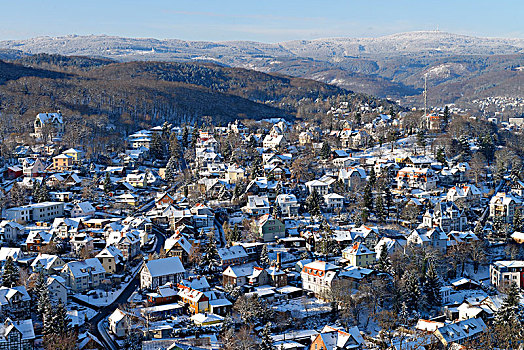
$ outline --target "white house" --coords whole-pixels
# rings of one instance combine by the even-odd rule
[[[416,245],[425,248],[430,247],[441,252],[445,253],[447,249],[447,234],[438,227],[431,228],[423,227],[418,227],[411,232],[407,239],[407,245]]]
[[[306,186],[310,194],[314,191],[318,194],[322,196],[328,194],[329,190],[329,185],[326,183],[322,181],[318,180],[313,180],[305,183]]]
[[[168,282],[177,283],[183,279],[186,271],[179,257],[168,257],[170,258],[159,259],[150,261],[143,265],[140,275],[140,285],[142,289],[148,288],[149,289],[153,289]]]
[[[245,208],[245,212],[249,214],[254,216],[258,216],[262,215],[269,214],[270,208],[269,200],[267,196],[249,195],[248,200]]]
[[[67,304],[67,290],[65,281],[62,277],[58,276],[51,276],[47,278],[47,287],[49,292],[49,296],[52,301],[56,303],[60,302],[65,305]]]
[[[332,283],[336,278],[339,267],[328,262],[320,261],[314,261],[307,264],[303,267],[301,272],[302,286],[304,290],[313,292],[316,296],[321,296],[325,293],[331,290]]]
[[[294,194],[281,194],[276,197],[276,202],[280,209],[281,215],[284,217],[292,217],[298,215],[298,211],[299,207],[298,200]]]
[[[68,288],[75,292],[79,292],[98,288],[105,277],[105,269],[97,258],[91,258],[83,261],[76,261],[67,263],[62,269],[60,275],[64,280]]]
[[[524,289],[524,261],[513,260],[511,261],[496,261],[490,265],[490,278],[492,285],[497,288],[506,287],[511,283],[515,283],[520,289]]]
[[[71,211],[71,217],[80,217],[93,216],[95,213],[95,209],[91,204],[91,203],[84,201],[86,202],[81,202],[74,205],[73,209]]]
[[[277,149],[277,148],[285,146],[287,142],[285,136],[283,135],[266,135],[263,141],[263,146],[264,148]]]
[[[324,204],[328,211],[335,211],[343,208],[343,205],[344,197],[338,194],[334,193],[332,193],[324,195]]]

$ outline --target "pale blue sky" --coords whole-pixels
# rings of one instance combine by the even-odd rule
[[[67,0],[0,0],[0,40],[28,38],[38,36],[46,36],[101,34],[135,37],[176,38],[187,40],[250,40],[266,42],[333,37],[372,37],[409,31],[438,29],[442,31],[479,36],[524,38],[524,26],[521,19],[524,14],[524,0],[518,0],[359,0],[322,1],[296,0],[221,1],[199,0],[188,1],[178,0],[152,0],[148,1],[126,0]]]

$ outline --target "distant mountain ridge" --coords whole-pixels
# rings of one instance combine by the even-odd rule
[[[430,92],[430,103],[436,104],[468,102],[472,99],[482,97],[484,92],[506,96],[519,95],[521,90],[514,89],[506,81],[521,82],[523,72],[514,68],[524,66],[524,39],[482,38],[436,31],[421,31],[396,34],[374,38],[336,38],[288,41],[273,44],[248,41],[208,42],[202,41],[187,41],[175,39],[127,38],[101,35],[84,36],[42,37],[24,40],[0,41],[0,59],[5,51],[11,57],[3,57],[10,60],[18,52],[19,57],[42,52],[54,54],[87,56],[112,59],[118,61],[186,61],[211,62],[225,66],[247,68],[269,73],[278,73],[317,80],[323,82],[335,84],[341,87],[382,97],[400,98],[415,104],[421,101],[420,94],[423,83],[423,76],[427,73]],[[501,80],[492,72],[500,72]],[[462,87],[467,85],[468,89],[463,92]]]

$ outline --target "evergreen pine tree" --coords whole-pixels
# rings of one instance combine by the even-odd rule
[[[103,188],[105,193],[108,193],[112,191],[112,184],[109,171],[108,173],[107,171],[103,182]]]
[[[384,221],[386,213],[385,212],[382,194],[380,193],[378,193],[375,203],[375,214],[377,219],[379,223],[382,223]]]
[[[163,159],[164,153],[164,148],[162,140],[160,134],[159,136],[156,132],[152,134],[150,145],[150,154],[153,159]]]
[[[218,249],[217,251],[215,236],[214,231],[210,231],[207,236],[208,238],[208,242],[205,248],[204,253],[202,259],[202,266],[205,273],[214,273],[220,264],[219,260]]]
[[[498,326],[502,329],[507,329],[517,333],[516,336],[520,337],[524,336],[524,309],[520,301],[520,295],[519,288],[516,283],[510,282],[506,297],[505,297],[501,306],[495,314],[494,325]]]
[[[321,148],[320,152],[320,156],[324,159],[326,160],[330,158],[331,154],[331,148],[328,142],[326,141],[324,141]]]
[[[43,310],[41,316],[43,324],[42,327],[42,333],[45,337],[47,335],[51,335],[55,334],[54,317],[53,307],[48,299],[46,303],[44,305]]]
[[[418,308],[420,297],[420,290],[418,277],[412,272],[408,270],[404,274],[402,278],[403,286],[403,298],[409,310],[416,311],[418,310]]]
[[[437,151],[436,155],[436,159],[442,166],[446,167],[447,165],[447,161],[445,153],[443,148],[441,146]]]
[[[449,122],[450,116],[450,114],[448,106],[446,106],[444,107],[443,116],[443,127],[446,128]]]
[[[65,305],[60,301],[54,308],[53,315],[53,325],[54,333],[57,334],[64,335],[68,333],[71,329],[71,320],[69,319]]]
[[[32,195],[32,199],[34,203],[40,203],[40,199],[39,201],[40,195],[40,182],[36,180],[33,181]]]
[[[9,193],[9,198],[11,205],[16,206],[20,206],[25,204],[26,203],[26,199],[25,192],[18,183],[19,182],[15,182],[12,187]]]
[[[269,321],[264,327],[261,333],[260,339],[260,343],[258,345],[258,350],[275,350],[276,348],[273,343],[273,340],[271,336],[271,324]]]
[[[388,254],[387,249],[387,245],[384,243],[382,246],[377,263],[377,269],[382,272],[389,273],[391,269],[391,261]]]
[[[187,126],[188,125],[186,125],[183,130],[182,137],[182,146],[183,148],[187,148],[188,147],[189,137],[189,132]]]
[[[268,249],[266,244],[264,244],[261,251],[260,256],[260,262],[262,266],[263,267],[265,268],[269,267],[270,263],[270,261],[268,253]]]
[[[399,318],[399,322],[404,325],[407,325],[408,322],[410,317],[410,313],[407,305],[406,302],[402,302],[401,309],[398,316]]]
[[[47,287],[45,284],[45,277],[41,273],[38,279],[42,279],[38,282],[40,285],[35,293],[39,293],[35,296],[38,298],[37,301],[37,313],[43,321],[46,314],[51,308],[51,304]]]
[[[20,278],[18,268],[15,264],[10,256],[7,258],[3,268],[2,279],[2,286],[10,288],[15,286],[17,285]]]
[[[254,157],[254,158],[251,165],[251,169],[252,177],[255,178],[262,176],[264,176],[264,169],[261,156],[257,153]]]
[[[320,226],[320,234],[321,236],[319,240],[316,245],[316,251],[325,258],[329,256],[336,255],[339,253],[339,248],[337,243],[334,239],[332,230],[328,223],[322,223]]]
[[[515,231],[519,231],[519,233],[522,229],[523,220],[522,218],[520,209],[516,209],[514,214],[513,223],[513,230]]]
[[[364,189],[363,200],[363,205],[368,211],[368,213],[373,210],[373,203],[372,186],[370,182],[368,182],[365,187]]]
[[[49,201],[50,199],[49,191],[45,180],[43,180],[41,185],[39,189],[39,195],[38,202],[40,203]]]
[[[313,190],[306,200],[306,208],[310,215],[313,216],[320,216],[321,212],[320,207],[321,200],[320,196],[316,190]]]
[[[426,134],[425,130],[420,130],[417,134],[417,144],[425,149],[427,142],[426,138]]]
[[[386,209],[385,207],[386,213],[386,218],[388,218],[390,213],[390,209],[393,205],[393,199],[391,191],[389,185],[386,184],[383,188],[385,203]]]
[[[177,137],[178,136],[174,133],[173,132],[169,140],[169,153],[170,157],[180,158],[182,154],[182,149]]]
[[[171,156],[168,161],[166,167],[165,171],[164,180],[170,183],[174,182],[176,176],[177,170],[178,158]]]
[[[198,143],[199,135],[199,131],[197,126],[196,123],[195,123],[193,127],[191,139],[191,148],[195,148],[197,141]]]
[[[424,283],[422,288],[425,302],[428,307],[436,307],[440,306],[442,302],[441,297],[441,291],[440,293],[441,283],[439,277],[431,263],[425,275]]]
[[[372,189],[375,186],[377,178],[376,175],[376,171],[375,173],[374,167],[371,167],[368,177],[368,183],[371,187]]]

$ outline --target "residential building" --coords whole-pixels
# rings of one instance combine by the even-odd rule
[[[67,290],[65,281],[62,277],[58,276],[51,276],[47,278],[46,284],[47,282],[47,287],[51,301],[55,303],[61,302],[62,304],[67,305]]]
[[[239,265],[243,264],[249,260],[249,257],[244,247],[240,245],[235,245],[230,247],[226,247],[218,249],[218,253],[221,263],[222,268],[226,268],[227,266],[234,265]]]
[[[491,284],[497,288],[501,289],[507,287],[511,283],[515,283],[520,289],[524,289],[524,261],[520,260],[513,260],[509,261],[496,261],[490,265],[490,276]]]
[[[25,230],[24,226],[21,225],[14,221],[10,220],[2,220],[0,223],[0,241],[9,243],[13,243],[18,242],[19,238],[23,234]]]
[[[81,292],[98,288],[105,277],[106,272],[100,261],[96,258],[92,258],[81,261],[68,262],[62,269],[60,275],[64,279],[66,286],[74,292]]]
[[[72,169],[73,165],[73,158],[69,156],[64,154],[59,155],[52,158],[52,166],[55,171],[69,171]]]
[[[108,318],[109,331],[119,339],[125,338],[128,333],[128,329],[130,328],[130,323],[132,320],[131,316],[128,313],[117,308]]]
[[[15,207],[11,208],[5,210],[6,219],[9,220],[30,222],[33,221],[49,221],[55,218],[60,217],[64,215],[64,202],[42,202],[19,207]]]
[[[396,179],[397,181],[397,186],[399,189],[406,188],[417,188],[421,189],[425,191],[435,189],[437,185],[438,180],[438,176],[432,169],[428,168],[405,167],[398,171]]]
[[[33,324],[31,319],[21,320],[17,321],[7,318],[0,327],[0,350],[33,350],[34,346],[35,336]]]
[[[248,198],[247,204],[245,208],[245,212],[253,216],[259,216],[269,214],[270,206],[268,196],[249,195]]]
[[[24,286],[17,286],[10,288],[1,286],[0,289],[0,314],[4,317],[9,317],[13,319],[24,319],[30,317],[30,310],[31,298],[28,293]]]
[[[482,318],[471,318],[466,320],[444,325],[443,327],[437,328],[438,329],[432,334],[441,341],[443,348],[449,348],[453,343],[458,344],[463,344],[467,342],[472,342],[488,329]]]
[[[313,193],[313,191],[314,191],[321,196],[323,196],[329,193],[329,185],[326,183],[322,181],[318,180],[313,180],[305,183],[309,193]]]
[[[320,333],[314,336],[311,344],[308,350],[339,350],[362,349],[364,344],[364,340],[357,326],[354,326],[346,330],[329,326],[325,326]]]
[[[330,193],[325,195],[324,196],[324,205],[327,210],[327,211],[334,212],[332,211],[342,210],[344,202],[344,197],[336,193]]]
[[[42,273],[46,275],[53,275],[60,272],[65,264],[65,263],[60,257],[56,255],[46,254],[39,253],[37,257],[33,261],[30,266],[33,273]]]
[[[280,238],[285,238],[285,225],[279,220],[275,218],[268,214],[267,214],[260,217],[256,223],[260,240],[264,242],[272,242]]]
[[[124,257],[122,253],[119,249],[112,245],[108,245],[101,251],[95,256],[99,260],[107,274],[112,274],[119,273],[122,271],[124,263]]]
[[[507,223],[513,223],[513,219],[516,209],[521,208],[522,204],[521,200],[513,196],[513,195],[502,192],[500,192],[491,198],[489,205],[489,214],[491,219],[497,218],[501,218]]]
[[[282,217],[293,217],[298,215],[299,206],[298,201],[295,195],[291,194],[281,194],[276,197],[276,202],[280,209],[280,213]]]
[[[331,287],[334,281],[337,277],[337,274],[340,269],[339,267],[328,262],[318,260],[309,263],[304,266],[301,272],[302,286],[304,290],[312,292],[318,297],[322,297],[331,290]]]
[[[339,170],[338,176],[338,180],[342,182],[346,187],[346,188],[350,190],[354,190],[361,187],[366,181],[366,173],[364,169],[359,167],[346,167],[348,168],[343,168]]]
[[[416,245],[425,248],[430,248],[441,251],[443,253],[445,253],[447,249],[447,235],[438,226],[433,228],[421,227],[414,229],[408,237],[407,242],[408,245]]]
[[[209,298],[201,291],[193,289],[180,285],[179,284],[178,291],[178,296],[180,299],[180,303],[183,305],[188,304],[188,311],[192,314],[204,313],[209,311]]]
[[[63,117],[60,111],[55,112],[57,113],[38,113],[34,121],[34,136],[37,138],[42,138],[47,137],[49,138],[60,137],[64,134],[65,130],[65,126],[64,122]]]
[[[169,282],[175,283],[175,284],[182,280],[186,272],[186,271],[181,261],[178,257],[170,257],[168,258],[158,259],[150,261],[144,264],[140,273],[140,287],[143,289],[154,289]]]
[[[70,215],[72,218],[81,217],[93,216],[95,213],[95,209],[91,204],[90,202],[84,201],[86,202],[82,202],[74,204],[73,208]]]
[[[342,252],[342,257],[349,262],[349,264],[354,266],[361,267],[366,267],[376,264],[376,253],[370,250],[362,243],[358,242],[354,244],[345,248]]]
[[[462,202],[466,205],[469,205],[474,207],[480,205],[480,200],[482,196],[482,192],[475,185],[471,184],[465,185],[457,185],[450,188],[447,193],[446,198],[448,201],[455,202]]]
[[[448,201],[440,201],[435,205],[434,209],[428,209],[423,217],[423,224],[428,227],[432,227],[437,226],[446,233],[453,231],[462,231],[466,228],[467,222],[467,218],[464,212],[457,207],[454,202]]]

